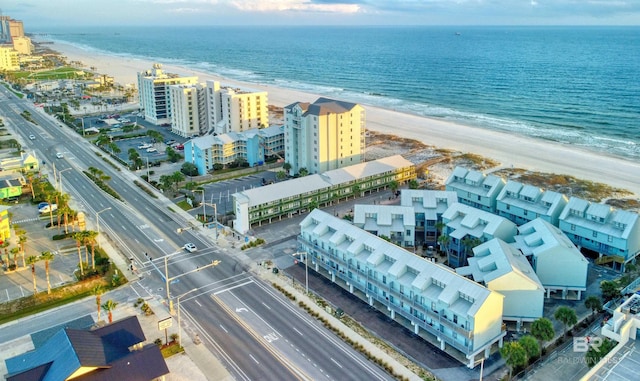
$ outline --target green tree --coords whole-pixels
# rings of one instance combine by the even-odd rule
[[[585,356],[585,360],[587,364],[590,368],[597,364],[600,360],[608,354],[617,344],[613,341],[608,338],[604,338],[601,345],[598,348],[590,346]]]
[[[417,189],[419,188],[419,184],[417,180],[413,179],[409,181],[408,185],[409,189]]]
[[[95,246],[97,242],[98,232],[89,230],[84,232],[84,238],[85,246],[88,244],[91,249],[91,268],[95,270]]]
[[[530,335],[526,335],[519,339],[519,343],[525,351],[529,360],[536,359],[540,354],[540,346],[537,340],[534,336]]]
[[[300,168],[299,172],[298,173],[299,177],[304,177],[308,175],[309,173],[308,169],[306,168]]]
[[[179,171],[176,171],[170,175],[176,191],[178,190],[178,186],[180,182],[184,181],[185,177],[183,173]]]
[[[571,327],[577,323],[577,317],[575,311],[569,307],[565,306],[559,306],[554,313],[554,318],[563,324],[564,328],[564,334],[566,337],[567,331],[567,326]]]
[[[602,291],[602,296],[605,301],[608,301],[619,298],[621,296],[620,292],[620,288],[615,281],[609,281],[605,280],[600,283],[601,293]]]
[[[390,189],[394,195],[394,197],[399,187],[399,183],[395,180],[394,180],[389,183],[389,185]]]
[[[287,176],[286,172],[284,171],[280,171],[276,172],[276,179],[279,180],[284,180]]]
[[[451,241],[451,237],[450,236],[445,234],[446,235],[441,235],[437,240],[441,247],[441,251],[444,251],[447,255],[448,257],[449,253],[449,245]]]
[[[188,162],[185,162],[181,167],[180,172],[185,175],[188,176],[198,176],[198,169],[196,165],[192,163]]]
[[[45,268],[47,287],[47,293],[51,295],[51,288],[49,272],[50,268],[50,263],[54,258],[54,254],[49,251],[45,251],[41,253],[40,260],[41,260],[45,262]]]
[[[520,343],[516,342],[506,342],[500,350],[500,354],[510,368],[509,379],[511,379],[512,375],[514,369],[525,365],[527,362],[527,354],[525,350]]]
[[[555,333],[552,322],[548,319],[543,317],[534,321],[531,325],[531,334],[537,339],[541,342],[541,347],[544,342],[551,340],[554,337]]]
[[[33,284],[34,294],[37,294],[36,276],[35,269],[35,265],[39,260],[40,259],[36,256],[29,256],[27,259],[27,264],[31,265],[31,269]]]
[[[101,311],[101,297],[104,292],[104,289],[99,283],[92,288],[91,293],[96,297],[97,313],[97,319],[98,323],[100,321]]]
[[[285,162],[282,167],[283,170],[288,173],[291,169],[292,167],[290,163],[286,162]]]
[[[586,308],[593,310],[592,311],[592,315],[596,315],[595,314],[596,311],[600,311],[602,308],[602,303],[599,297],[593,295],[588,297],[587,297],[584,303]]]
[[[168,175],[161,175],[159,179],[159,185],[162,190],[168,190],[172,188],[173,182],[172,177]]]
[[[108,322],[111,324],[113,322],[113,318],[112,311],[117,307],[118,303],[110,299],[103,304],[102,305],[102,309],[105,310],[108,314]]]

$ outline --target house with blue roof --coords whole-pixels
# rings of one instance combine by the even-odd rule
[[[154,344],[144,344],[146,339],[136,316],[132,316],[94,330],[82,330],[67,328],[61,329],[42,345],[34,350],[5,360],[8,373],[6,381],[56,381],[72,379],[80,381],[145,380],[157,380],[170,373],[158,346]]]

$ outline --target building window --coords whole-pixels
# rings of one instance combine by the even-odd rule
[[[597,234],[598,235],[597,231],[593,231],[592,236],[595,238],[597,238]]]

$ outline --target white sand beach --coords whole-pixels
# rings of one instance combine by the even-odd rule
[[[636,196],[640,195],[640,164],[638,163],[566,145],[499,132],[486,130],[394,111],[363,104],[366,111],[366,127],[374,131],[417,140],[429,145],[452,150],[477,154],[499,161],[506,167],[513,167],[542,172],[569,175],[579,178],[607,184],[633,192]],[[137,83],[136,73],[151,68],[154,62],[150,60],[140,60],[87,52],[68,44],[55,43],[50,47],[73,60],[82,62],[88,67],[96,67],[98,72],[113,76],[116,82],[123,85]],[[181,67],[169,65],[162,65],[166,72],[184,75],[197,75],[203,83],[206,79],[215,79],[226,85],[247,89],[267,91],[269,104],[280,107],[299,101],[312,102],[322,95],[250,83],[244,83]]]

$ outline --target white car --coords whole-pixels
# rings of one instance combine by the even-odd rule
[[[53,204],[49,205],[48,203],[40,203],[39,206],[38,210],[40,214],[54,212],[58,209],[57,204]]]
[[[57,154],[56,152],[56,158],[61,159],[64,157],[62,153],[58,152]]]
[[[184,245],[184,249],[189,252],[192,253],[196,251],[197,251],[197,247],[192,243],[188,243]]]
[[[147,147],[146,152],[150,153],[155,152],[157,152],[157,149],[152,147],[149,148],[148,149]]]
[[[35,135],[31,134],[33,135],[29,135],[29,139],[31,140],[35,140],[36,139]]]

